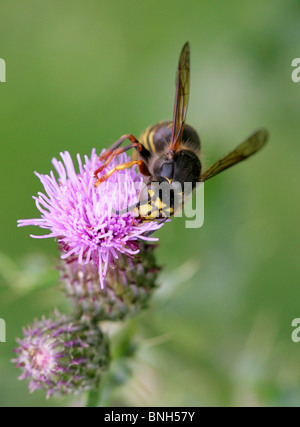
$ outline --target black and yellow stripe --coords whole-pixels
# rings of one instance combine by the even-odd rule
[[[166,136],[171,133],[172,122],[162,121],[152,126],[150,126],[141,134],[139,142],[152,154],[154,154],[161,150],[165,145],[167,141]]]
[[[151,154],[156,153],[156,149],[153,138],[156,131],[160,124],[157,124],[153,126],[149,126],[141,135],[140,138],[140,142]]]

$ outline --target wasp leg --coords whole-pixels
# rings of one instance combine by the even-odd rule
[[[103,165],[95,171],[94,175],[97,177],[98,173],[100,173],[103,169],[107,167],[107,166],[114,157],[118,155],[123,153],[132,148],[137,148],[138,151],[141,152],[143,151],[143,146],[139,142],[134,136],[130,134],[125,134],[127,135],[124,135],[117,141],[98,158],[102,161],[105,160],[105,161],[104,165]],[[131,140],[131,144],[125,147],[119,148],[118,147],[127,139]]]
[[[96,181],[95,185],[96,187],[106,180],[114,173],[131,167],[135,165],[137,165],[142,175],[149,176],[151,175],[146,164],[143,160],[135,160],[118,165],[100,178]]]
[[[113,150],[112,152],[103,165],[97,169],[94,173],[95,177],[97,177],[98,173],[102,172],[108,165],[114,157],[123,153],[127,151],[132,148],[136,148],[139,150],[137,151],[142,151],[140,147],[141,145],[142,144],[132,142],[132,144]]]
[[[140,143],[139,142],[132,134],[125,134],[103,153],[99,158],[101,160],[106,160],[122,143],[127,139],[129,139],[131,142],[133,147],[134,146]]]

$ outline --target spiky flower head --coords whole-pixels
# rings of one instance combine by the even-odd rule
[[[95,264],[91,263],[87,264],[79,264],[75,259],[65,260],[61,261],[59,268],[61,281],[64,283],[64,289],[67,296],[73,301],[75,309],[79,316],[83,315],[94,321],[107,320],[119,320],[129,316],[137,314],[140,310],[146,307],[153,292],[158,286],[157,279],[158,273],[160,269],[156,262],[154,254],[155,245],[142,242],[140,247],[140,251],[134,258],[129,258],[125,255],[121,254],[114,267],[109,269],[105,278],[105,286],[103,290],[99,288],[98,270]]]
[[[87,265],[91,261],[97,265],[99,279],[102,287],[104,287],[104,280],[109,266],[114,264],[114,260],[118,259],[121,254],[131,257],[140,252],[139,242],[155,240],[150,234],[162,226],[162,223],[154,221],[145,222],[135,216],[133,212],[128,212],[120,216],[114,213],[137,203],[139,190],[143,183],[143,177],[134,169],[127,169],[119,173],[115,173],[96,188],[94,173],[102,164],[94,149],[89,159],[86,155],[83,164],[79,154],[77,158],[80,172],[76,173],[72,159],[68,152],[61,153],[62,162],[54,158],[52,162],[58,174],[57,179],[52,171],[49,176],[36,173],[43,185],[46,194],[40,193],[35,197],[36,205],[41,214],[41,218],[21,220],[17,221],[19,226],[35,225],[43,229],[50,229],[50,234],[39,236],[31,235],[36,238],[46,238],[53,237],[57,239],[64,250],[62,258],[76,257],[78,263]],[[130,159],[124,154],[112,161],[102,173],[106,173],[118,164]]]
[[[19,379],[29,379],[29,389],[32,393],[35,389],[44,389],[47,393],[47,398],[53,395],[70,393],[75,394],[85,391],[97,389],[109,362],[109,356],[108,339],[95,324],[90,324],[69,318],[57,312],[52,319],[44,318],[40,321],[35,321],[33,325],[23,330],[24,338],[17,340],[19,347],[14,350],[17,356],[13,361],[23,371]]]

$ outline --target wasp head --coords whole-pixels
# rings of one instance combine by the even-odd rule
[[[192,150],[186,149],[181,149],[171,158],[164,156],[158,157],[153,166],[153,176],[150,181],[162,182],[166,181],[170,184],[177,182],[182,185],[188,182],[192,183],[193,187],[199,179],[201,171],[201,163],[198,156]]]

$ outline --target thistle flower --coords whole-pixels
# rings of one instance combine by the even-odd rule
[[[50,234],[38,236],[30,235],[35,238],[45,238],[54,237],[58,240],[63,249],[62,259],[76,258],[78,263],[86,265],[92,261],[97,266],[101,287],[104,288],[104,280],[109,266],[114,264],[121,254],[131,257],[139,253],[139,242],[158,240],[148,235],[162,226],[163,224],[155,221],[145,222],[135,217],[131,211],[119,216],[112,212],[122,210],[138,202],[138,188],[143,184],[143,177],[133,169],[127,169],[122,173],[116,173],[100,185],[95,187],[94,171],[102,165],[94,148],[89,159],[86,155],[84,166],[79,155],[77,157],[80,172],[76,174],[71,155],[67,152],[61,153],[62,162],[54,158],[52,162],[58,174],[58,180],[52,171],[49,176],[36,173],[44,187],[46,194],[40,193],[35,197],[36,205],[41,214],[41,218],[18,220],[18,226],[36,225],[43,229],[50,229]],[[126,162],[130,159],[124,154],[112,161],[102,173],[106,173],[118,163]]]
[[[46,389],[48,399],[51,395],[71,393],[75,394],[85,391],[97,389],[108,364],[109,358],[108,341],[99,328],[94,324],[88,324],[78,320],[73,320],[56,312],[54,318],[50,319],[44,318],[40,321],[35,321],[33,325],[23,330],[24,338],[17,340],[19,347],[13,351],[18,355],[13,361],[23,372],[19,379],[29,379],[29,389],[32,393],[35,389]]]
[[[99,289],[98,269],[96,265],[92,263],[82,265],[74,260],[67,262],[64,259],[60,264],[59,269],[61,277],[67,297],[71,299],[77,312],[78,318],[83,314],[94,321],[107,320],[120,320],[131,315],[137,314],[141,309],[145,308],[152,293],[157,287],[157,276],[160,269],[157,264],[153,253],[155,245],[142,242],[140,248],[140,253],[131,259],[122,254],[116,263],[115,268],[110,268],[108,271],[104,281],[105,285],[104,289]]]

